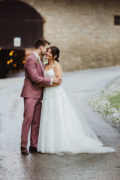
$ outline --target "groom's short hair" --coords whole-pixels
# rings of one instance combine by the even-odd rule
[[[38,49],[41,45],[44,46],[47,44],[50,45],[51,43],[46,40],[42,38],[38,38],[35,42],[35,48]]]

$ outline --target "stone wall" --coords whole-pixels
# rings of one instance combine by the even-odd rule
[[[61,51],[60,61],[65,71],[70,71],[82,69],[102,67],[115,65],[120,64],[119,55],[120,57],[120,26],[114,26],[114,15],[120,15],[120,1],[116,0],[84,0],[86,1],[80,0],[22,0],[33,7],[42,15],[45,20],[44,29],[44,37],[49,40],[53,44],[59,47]]]

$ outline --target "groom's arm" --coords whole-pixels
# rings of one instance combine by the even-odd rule
[[[36,61],[35,62],[32,58],[28,57],[30,58],[27,58],[27,60],[24,67],[25,67],[26,70],[30,78],[33,83],[38,83],[42,85],[51,85],[52,84],[51,79],[52,78],[44,77],[43,77],[39,75],[37,70]]]

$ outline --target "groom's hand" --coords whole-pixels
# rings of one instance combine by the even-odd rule
[[[61,84],[62,80],[61,78],[57,77],[53,77],[53,81],[52,82],[56,84]]]
[[[38,88],[44,87],[47,86],[41,83],[36,84],[38,83],[34,84],[34,86]]]

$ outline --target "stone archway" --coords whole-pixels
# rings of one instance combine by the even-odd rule
[[[42,16],[33,8],[29,5],[23,2],[16,0],[2,0],[4,1],[0,1],[0,47],[3,48],[31,48],[34,46],[34,42],[37,37],[42,37],[43,35],[43,26],[44,20]]]

